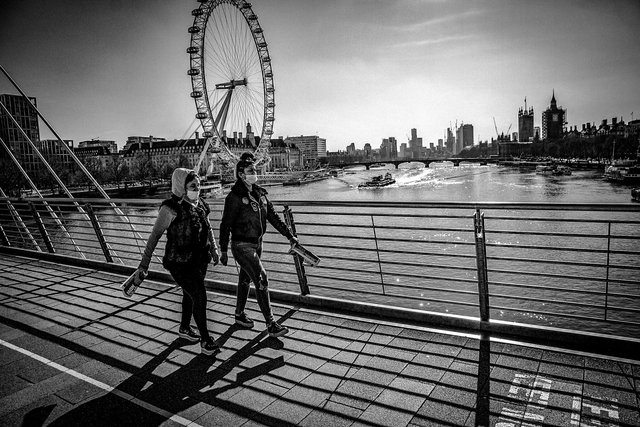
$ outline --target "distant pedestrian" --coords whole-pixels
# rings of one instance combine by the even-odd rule
[[[288,333],[288,329],[278,324],[273,317],[270,302],[267,273],[261,261],[263,238],[267,225],[267,221],[293,244],[297,241],[287,226],[281,219],[268,199],[266,190],[256,184],[257,178],[253,155],[245,152],[236,166],[236,181],[226,198],[220,228],[221,263],[227,266],[229,240],[231,236],[231,251],[240,269],[238,283],[235,317],[236,324],[249,328],[253,327],[254,323],[244,312],[250,288],[250,282],[253,282],[256,289],[257,301],[266,323],[269,336],[278,337]]]
[[[193,342],[200,341],[202,354],[209,355],[219,351],[219,346],[208,333],[206,311],[207,297],[204,282],[208,264],[212,261],[216,266],[219,261],[219,253],[209,220],[210,209],[204,200],[199,197],[200,185],[199,178],[195,171],[183,168],[176,168],[172,175],[172,194],[170,198],[162,202],[138,269],[146,275],[151,258],[158,241],[166,230],[167,240],[163,260],[163,264],[183,291],[181,320],[178,335],[183,338]],[[190,324],[193,316],[199,332],[194,331]]]

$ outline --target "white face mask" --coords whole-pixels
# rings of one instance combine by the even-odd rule
[[[195,201],[198,199],[200,192],[200,190],[196,190],[194,191],[190,190],[186,192],[186,196],[189,200],[194,201]]]
[[[258,180],[258,178],[256,174],[252,174],[250,175],[246,175],[245,181],[250,184],[255,184]]]

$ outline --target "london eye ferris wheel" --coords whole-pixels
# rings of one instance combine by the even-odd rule
[[[187,74],[191,77],[192,89],[190,96],[195,100],[196,116],[200,121],[207,142],[198,163],[198,168],[208,149],[214,152],[223,163],[234,163],[236,158],[224,141],[241,135],[245,138],[249,130],[260,139],[255,151],[258,162],[269,162],[268,147],[273,130],[275,98],[271,61],[262,29],[249,2],[242,0],[199,0],[200,6],[192,11],[194,18],[193,24],[189,29],[191,40],[187,52],[190,56],[190,67]]]

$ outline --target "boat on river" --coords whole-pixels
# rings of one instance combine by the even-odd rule
[[[536,166],[535,172],[539,175],[552,175],[557,176],[568,175],[572,175],[572,169],[568,166],[552,164],[543,164]]]
[[[384,176],[382,175],[374,176],[371,180],[364,183],[359,184],[358,188],[377,188],[387,186],[395,183],[396,181],[392,177],[391,173],[387,172]]]
[[[640,163],[636,161],[632,162],[618,162],[609,166],[605,169],[604,178],[609,181],[624,183],[633,183],[640,182]]]

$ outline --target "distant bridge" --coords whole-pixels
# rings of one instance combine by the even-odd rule
[[[418,162],[422,163],[427,167],[432,163],[445,161],[452,162],[454,166],[459,166],[461,162],[474,163],[480,163],[481,165],[485,165],[489,163],[498,163],[498,158],[428,158],[424,159],[399,159],[380,161],[343,162],[335,163],[330,163],[331,166],[347,167],[352,166],[365,166],[368,171],[372,165],[383,164],[393,164],[397,170],[400,165],[405,163]]]

